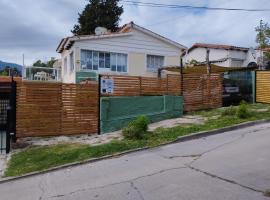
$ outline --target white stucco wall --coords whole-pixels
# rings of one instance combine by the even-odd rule
[[[67,57],[68,61],[68,69],[66,73],[62,70],[62,78],[63,82],[75,82],[75,71],[70,73],[69,58],[69,54],[73,51],[75,55],[75,68],[78,72],[80,69],[80,49],[119,53],[124,53],[128,55],[128,68],[127,73],[97,71],[98,73],[107,74],[121,74],[135,76],[156,76],[158,73],[147,72],[147,55],[153,55],[164,56],[164,66],[173,65],[180,66],[180,56],[182,49],[139,31],[133,30],[131,35],[126,36],[97,39],[78,41],[75,42],[70,50],[66,50],[62,52],[62,68],[64,67],[64,58]]]
[[[233,65],[234,61],[243,61],[242,63],[242,67],[246,67],[250,62],[256,62],[256,58],[253,57],[251,52],[253,51],[251,50],[247,52],[234,50],[216,49],[210,49],[210,56],[209,54],[210,61],[213,60],[217,60],[221,59],[228,58],[228,60],[223,62],[217,63],[217,65],[225,67],[236,67],[234,66]],[[189,62],[194,59],[195,60],[199,62],[203,62],[206,61],[206,48],[196,48],[191,51],[184,57],[184,61],[185,63]]]
[[[61,55],[62,67],[61,74],[62,72],[62,82],[65,83],[75,83],[75,70],[73,71],[71,71],[70,66],[70,53],[74,51],[73,47],[72,49],[68,50],[64,50]],[[66,57],[67,59],[67,70],[64,69],[65,59]]]

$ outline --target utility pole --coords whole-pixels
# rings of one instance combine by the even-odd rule
[[[22,57],[23,61],[22,59],[23,63],[23,67],[25,65],[24,60],[24,54],[22,54]]]
[[[206,56],[207,70],[207,74],[210,75],[211,73],[211,67],[209,59],[210,51],[211,50],[207,48],[206,51]]]

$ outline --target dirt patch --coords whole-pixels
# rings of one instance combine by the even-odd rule
[[[267,190],[264,192],[264,196],[269,197],[270,197],[270,188],[269,190]]]
[[[4,172],[7,166],[7,160],[8,156],[6,155],[0,155],[0,176],[1,178],[4,174]]]
[[[170,128],[178,126],[186,126],[194,124],[204,124],[207,119],[201,116],[197,116],[187,115],[186,116],[179,118],[174,119],[170,119],[154,123],[150,124],[149,127],[149,131],[153,131],[158,128]]]
[[[17,146],[20,147],[24,146],[26,147],[30,145],[36,145],[40,146],[53,145],[64,143],[76,143],[94,145],[92,146],[107,143],[113,140],[121,140],[122,138],[121,131],[116,131],[118,132],[107,133],[109,134],[95,135],[86,135],[68,136],[48,137],[27,138],[19,139],[17,142]]]
[[[48,137],[44,137],[28,138],[18,139],[15,145],[13,145],[13,149],[22,149],[28,146],[33,145],[41,146],[61,144],[62,143],[76,143],[94,145],[98,145],[107,143],[112,141],[113,140],[119,140],[123,139],[123,137],[120,130],[115,132],[98,135],[86,135],[68,136]],[[178,126],[188,126],[194,124],[204,124],[207,119],[207,118],[199,116],[186,115],[186,116],[179,118],[166,120],[155,123],[153,123],[149,125],[149,131],[154,131],[155,129],[163,127],[164,128],[170,128]]]
[[[266,108],[262,109],[252,109],[252,111],[259,112],[266,112],[270,110]]]

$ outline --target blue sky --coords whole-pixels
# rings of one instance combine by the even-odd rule
[[[51,57],[61,57],[54,51],[62,37],[70,36],[72,27],[77,21],[78,13],[81,12],[87,2],[86,0],[11,0],[0,0],[0,6],[1,10],[0,15],[0,60],[22,64],[22,54],[25,53],[25,60],[27,65],[31,65],[37,59],[47,60]],[[134,22],[184,45],[189,46],[196,42],[229,44],[248,47],[256,45],[254,27],[259,24],[260,19],[270,23],[270,12],[245,12],[223,11],[208,11],[184,9],[170,9],[145,7],[124,5],[124,13],[121,18],[121,25],[130,21]],[[140,0],[143,2],[150,2],[172,4],[236,8],[270,8],[270,0],[169,0]]]

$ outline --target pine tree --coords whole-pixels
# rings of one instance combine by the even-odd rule
[[[85,8],[81,14],[80,15],[79,13],[78,24],[76,24],[71,32],[75,35],[85,35],[94,34],[94,31],[96,27],[104,27],[112,31],[116,31],[118,28],[121,14],[123,13],[123,7],[118,5],[119,0],[89,0],[89,4],[87,4]]]

